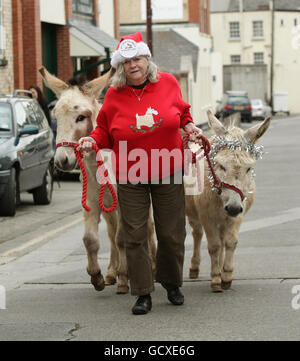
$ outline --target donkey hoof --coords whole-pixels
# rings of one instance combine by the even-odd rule
[[[211,286],[212,292],[217,293],[222,293],[223,291],[221,285],[222,284],[213,284],[212,282]]]
[[[119,294],[127,294],[129,291],[129,287],[126,285],[119,285],[118,284],[116,293]]]
[[[105,285],[110,286],[110,285],[114,285],[116,282],[116,278],[112,276],[107,275],[105,278]]]
[[[231,286],[232,282],[232,281],[227,282],[223,281],[222,280],[221,287],[223,290],[229,290]]]
[[[105,284],[104,279],[101,273],[97,273],[99,274],[93,275],[91,277],[91,282],[94,287],[96,291],[101,291],[105,288]]]
[[[197,279],[199,275],[199,270],[195,269],[190,269],[189,272],[189,278],[192,279]]]

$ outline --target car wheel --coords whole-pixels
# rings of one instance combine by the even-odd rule
[[[46,172],[44,176],[43,183],[40,187],[33,189],[33,195],[34,203],[40,205],[46,205],[51,203],[53,190],[53,168],[52,164],[49,164],[49,165]]]
[[[16,212],[16,205],[18,196],[17,193],[18,188],[17,186],[16,169],[12,167],[11,171],[9,181],[7,185],[6,190],[0,202],[0,216],[14,216]]]

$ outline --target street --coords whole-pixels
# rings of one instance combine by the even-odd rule
[[[133,316],[130,311],[135,299],[130,295],[116,295],[116,286],[108,286],[101,292],[97,292],[90,284],[86,271],[87,259],[85,249],[82,242],[83,228],[81,208],[81,183],[75,178],[69,177],[54,185],[53,202],[48,206],[34,206],[31,194],[21,194],[21,203],[14,218],[0,218],[0,286],[0,336],[0,340],[43,340],[156,341],[249,340],[300,340],[300,246],[299,242],[300,220],[299,166],[300,150],[299,140],[300,128],[300,116],[272,119],[270,127],[260,142],[265,148],[263,159],[257,161],[256,172],[257,195],[253,206],[246,216],[241,228],[238,246],[235,255],[235,275],[231,290],[213,294],[210,289],[210,261],[205,238],[202,243],[202,256],[199,279],[189,281],[188,272],[193,248],[191,230],[187,225],[183,292],[186,300],[182,307],[174,307],[168,302],[165,291],[160,284],[155,284],[156,289],[152,296],[153,310],[145,316]],[[99,255],[101,269],[105,275],[109,258],[109,244],[104,220],[99,229],[101,244]],[[5,304],[1,310],[1,296]]]

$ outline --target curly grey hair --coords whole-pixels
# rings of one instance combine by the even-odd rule
[[[116,89],[124,87],[126,84],[126,77],[125,72],[123,67],[123,63],[119,63],[117,67],[114,75],[112,76],[111,81],[111,85]],[[147,74],[147,78],[148,78],[150,82],[154,83],[158,81],[158,69],[157,65],[150,60],[149,59],[149,57],[146,57],[149,61],[148,65]]]

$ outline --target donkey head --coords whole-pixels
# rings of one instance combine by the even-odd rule
[[[43,66],[40,71],[46,86],[52,90],[56,94],[58,101],[53,111],[53,115],[57,121],[57,130],[56,143],[67,142],[77,142],[82,137],[89,135],[96,125],[96,119],[101,105],[96,100],[99,95],[101,90],[106,86],[110,72],[104,76],[93,80],[80,87],[76,86],[70,86],[63,81],[52,75]],[[61,147],[57,149],[55,156],[55,166],[61,170],[66,171],[73,170],[77,162],[72,147]]]
[[[215,170],[218,177],[222,182],[232,185],[242,191],[245,197],[252,193],[255,193],[255,183],[253,177],[253,168],[256,162],[255,144],[268,128],[270,123],[270,118],[266,118],[263,122],[252,127],[246,130],[236,127],[227,128],[213,115],[211,111],[208,111],[209,124],[216,137],[211,144],[218,149],[214,158],[215,166]],[[231,217],[235,217],[242,213],[245,209],[245,200],[243,201],[239,193],[231,189],[226,188],[222,188],[222,192],[220,195],[226,213]]]

